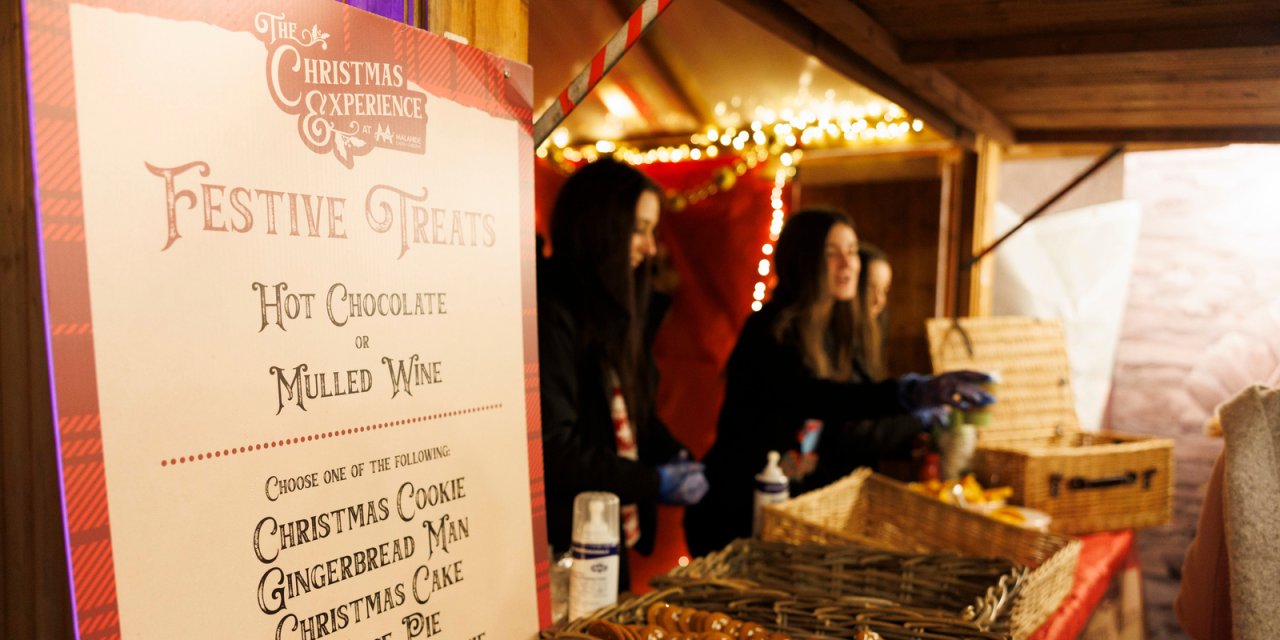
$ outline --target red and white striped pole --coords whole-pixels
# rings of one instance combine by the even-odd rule
[[[591,64],[583,69],[560,94],[558,100],[539,116],[533,128],[535,148],[541,145],[569,114],[585,97],[608,71],[614,66],[673,0],[645,0],[642,5],[631,15],[626,24],[617,31],[592,59]]]

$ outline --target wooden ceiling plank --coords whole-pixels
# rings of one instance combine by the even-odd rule
[[[839,43],[878,69],[884,74],[896,79],[914,94],[943,110],[959,123],[974,131],[991,137],[1002,143],[1012,142],[1012,131],[1008,125],[989,109],[941,72],[934,68],[908,65],[900,57],[898,41],[870,16],[852,2],[832,2],[828,0],[787,0],[783,2],[760,0],[748,0],[752,3],[775,6],[786,4],[808,21],[820,28],[827,37]],[[739,4],[745,0],[733,0],[729,4]]]
[[[1073,111],[1058,110],[1054,111],[1042,110],[1006,113],[1009,120],[1018,130],[1039,129],[1094,129],[1201,128],[1212,129],[1246,127],[1273,127],[1280,123],[1280,107],[1267,108],[1218,110],[1214,109],[1150,110],[1108,110],[1092,109]]]
[[[1015,90],[987,91],[980,92],[988,104],[1002,113],[1038,110],[1069,110],[1085,108],[1136,110],[1202,109],[1209,105],[1217,109],[1252,108],[1280,105],[1280,79],[1240,80],[1224,82],[1195,82],[1149,83],[1135,82],[1098,84],[1079,86],[1068,85]]]
[[[1055,143],[1101,143],[1124,142],[1189,143],[1271,143],[1280,142],[1280,126],[1262,126],[1258,127],[1134,128],[1062,129],[1017,129],[1018,143],[1050,144]]]
[[[1097,73],[1117,75],[1122,74],[1148,74],[1172,71],[1186,71],[1190,73],[1227,74],[1238,71],[1252,75],[1277,77],[1280,73],[1280,46],[1218,50],[1194,50],[1092,55],[1083,59],[1051,58],[1027,59],[1021,58],[955,63],[939,63],[938,67],[946,70],[957,79],[962,76],[975,78],[994,75],[1024,80],[1044,76],[1046,71],[1052,71],[1054,76],[1067,71],[1074,71],[1085,76]]]
[[[1151,30],[1137,29],[1107,32],[1071,33],[1029,33],[1010,36],[905,42],[902,46],[902,59],[909,63],[927,63],[1039,57],[1062,57],[1082,55],[1206,49],[1224,49],[1262,47],[1280,45],[1280,23],[1263,23],[1216,26],[1198,26]]]
[[[999,37],[1035,32],[1050,33],[1134,30],[1158,30],[1206,25],[1223,26],[1242,24],[1274,24],[1280,20],[1280,4],[1263,0],[1216,0],[1210,1],[1168,0],[1058,0],[1053,2],[1017,0],[859,0],[859,4],[883,26],[904,41]]]

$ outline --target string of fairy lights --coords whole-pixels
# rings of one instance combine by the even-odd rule
[[[737,179],[763,163],[776,161],[773,186],[770,193],[772,216],[769,223],[768,242],[762,244],[750,304],[753,311],[761,310],[768,293],[774,246],[785,222],[787,211],[783,195],[806,149],[842,148],[899,142],[924,132],[923,121],[912,118],[893,103],[872,103],[865,106],[827,102],[802,109],[784,109],[778,111],[757,107],[749,124],[739,113],[728,113],[722,103],[716,106],[716,116],[722,122],[736,122],[742,125],[710,126],[689,136],[687,142],[649,146],[603,140],[588,144],[571,145],[569,131],[561,126],[535,151],[538,157],[550,161],[567,174],[586,163],[609,157],[637,166],[715,159],[724,155],[737,156],[733,162],[716,170],[706,183],[681,191],[671,191],[666,194],[666,209],[675,212],[736,187]]]

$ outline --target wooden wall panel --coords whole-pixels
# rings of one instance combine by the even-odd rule
[[[442,34],[447,31],[468,39],[470,44],[486,51],[521,62],[528,61],[528,0],[428,0],[428,27],[433,33]]]
[[[0,29],[0,86],[6,98],[0,105],[0,481],[3,485],[0,515],[0,638],[72,638],[72,619],[66,565],[44,335],[26,106],[21,3],[7,3]]]
[[[924,321],[934,315],[937,295],[942,181],[938,178],[838,184],[803,185],[803,172],[799,207],[823,206],[842,210],[853,216],[860,241],[876,244],[889,254],[894,273],[888,312],[891,324],[887,343],[888,363],[891,374],[932,371],[924,331]]]

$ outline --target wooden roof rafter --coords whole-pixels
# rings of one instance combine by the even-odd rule
[[[951,63],[967,61],[1018,58],[1123,53],[1279,46],[1280,42],[1280,23],[1270,24],[1193,26],[1145,30],[1123,30],[1081,33],[1033,33],[992,37],[978,37],[907,42],[902,47],[902,60],[914,64]]]

